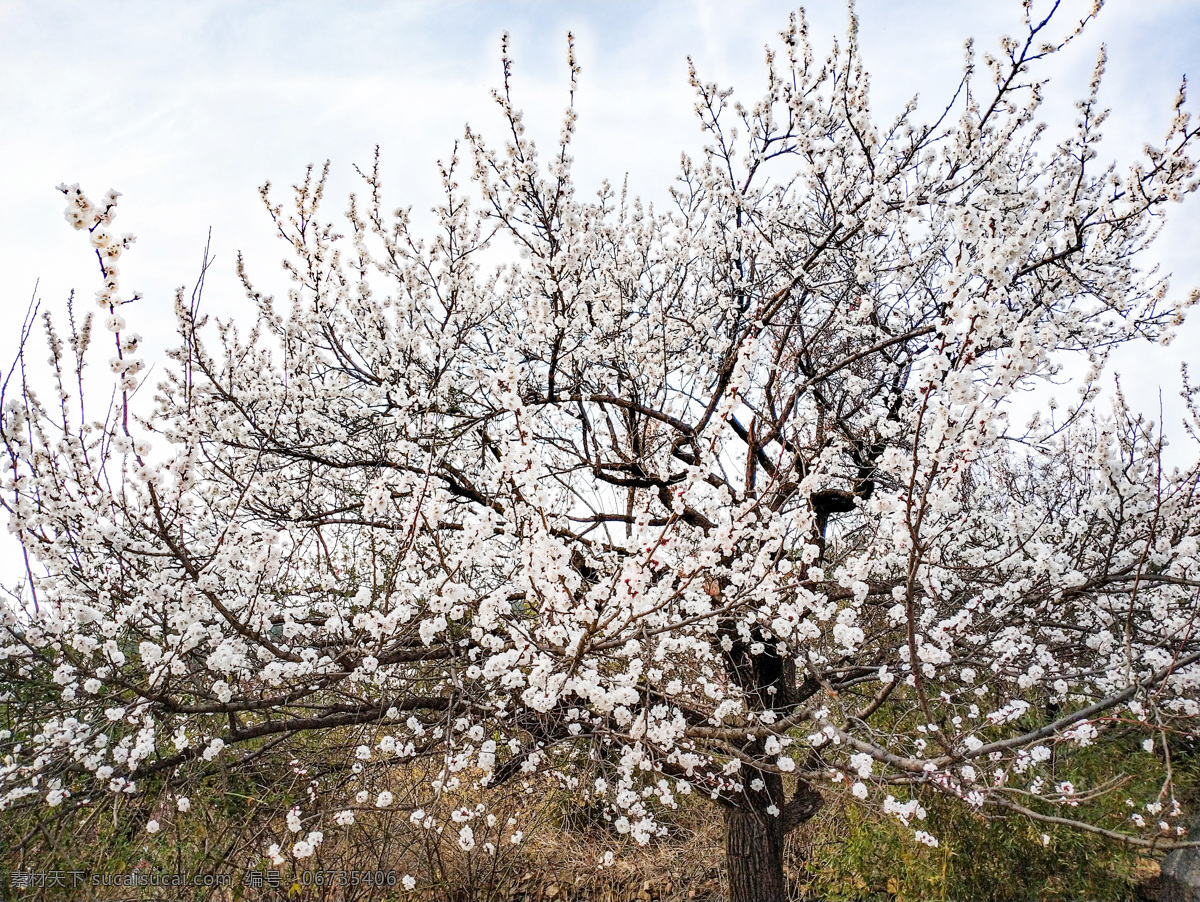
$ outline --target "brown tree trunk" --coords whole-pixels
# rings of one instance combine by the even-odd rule
[[[822,807],[821,795],[802,779],[798,781],[792,800],[787,801],[782,779],[777,773],[752,771],[742,776],[750,784],[756,777],[764,782],[763,788],[755,792],[748,784],[739,799],[725,801],[724,808],[727,870],[729,875],[729,897],[732,902],[786,902],[788,896],[784,865],[784,842],[786,834],[811,818]],[[772,805],[776,811],[773,815],[767,811]]]
[[[764,812],[728,807],[724,809],[725,821],[727,867],[729,876],[729,895],[731,902],[786,902],[787,890],[783,864],[784,832],[781,817],[768,815]]]
[[[718,799],[724,810],[727,866],[730,902],[786,902],[788,896],[784,865],[784,839],[786,834],[811,818],[822,805],[821,795],[802,778],[797,780],[794,797],[788,802],[782,776],[777,772],[769,772],[746,767],[738,777],[743,787],[737,796]],[[726,671],[745,693],[751,707],[786,717],[794,707],[817,691],[816,682],[797,687],[795,661],[768,650],[771,637],[756,630],[747,640],[731,618],[718,624],[723,637],[729,640],[724,659]],[[745,742],[741,750],[752,759],[765,757],[764,739]],[[705,588],[709,595],[719,599],[725,584],[715,579]],[[750,653],[750,642],[761,641],[766,648],[758,654]]]

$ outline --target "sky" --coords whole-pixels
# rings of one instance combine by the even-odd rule
[[[702,145],[686,77],[689,53],[703,78],[735,87],[737,98],[754,99],[764,83],[763,48],[786,24],[794,5],[776,0],[641,0],[637,2],[333,2],[221,0],[0,0],[0,361],[7,366],[16,350],[16,329],[32,296],[60,314],[72,287],[91,299],[100,278],[85,238],[65,223],[57,183],[77,183],[94,198],[110,187],[123,192],[114,230],[138,235],[138,243],[122,260],[123,285],[144,298],[126,317],[146,338],[143,356],[152,362],[170,342],[174,288],[193,284],[210,230],[214,263],[206,283],[205,308],[222,317],[251,312],[232,272],[237,252],[244,252],[251,275],[265,292],[285,293],[281,248],[259,198],[257,187],[269,180],[283,189],[302,178],[306,164],[332,163],[327,212],[339,216],[357,183],[354,165],[367,166],[380,145],[386,206],[411,206],[418,221],[436,200],[437,160],[448,158],[467,123],[499,145],[504,133],[489,91],[500,82],[500,38],[510,32],[516,101],[543,147],[554,141],[567,99],[566,32],[573,31],[582,72],[576,104],[580,117],[575,149],[577,182],[584,190],[628,176],[632,192],[661,199],[677,171],[680,152],[698,153]],[[1181,77],[1200,80],[1200,0],[1111,0],[1096,21],[1044,71],[1053,78],[1044,115],[1052,131],[1071,121],[1074,100],[1084,95],[1100,43],[1107,44],[1108,69],[1100,100],[1113,109],[1101,154],[1128,162],[1146,142],[1161,143]],[[1017,0],[859,0],[861,40],[878,118],[887,121],[913,93],[921,96],[918,121],[932,120],[958,83],[966,37],[981,51],[996,48],[1001,34],[1019,32]],[[1115,360],[1135,401],[1157,414],[1159,388],[1169,424],[1178,411],[1179,363],[1191,358],[1200,370],[1199,310],[1171,348],[1129,348]],[[1172,211],[1155,253],[1181,298],[1200,281],[1194,235],[1200,235],[1200,196]],[[821,0],[806,8],[818,54],[846,29],[847,7],[841,0]],[[1091,4],[1063,0],[1062,29]]]

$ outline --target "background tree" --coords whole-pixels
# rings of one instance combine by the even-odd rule
[[[1183,308],[1139,262],[1165,205],[1196,189],[1195,130],[1179,96],[1168,136],[1128,170],[1095,169],[1102,57],[1071,134],[1046,151],[1036,64],[1072,40],[1026,10],[1026,33],[983,60],[987,78],[976,78],[972,48],[955,98],[931,126],[914,121],[915,102],[886,127],[873,121],[853,18],[845,43],[815,62],[801,16],[768,54],[768,91],[749,108],[692,73],[706,150],[684,164],[665,213],[603,185],[595,201],[581,199],[571,178],[572,105],[553,154],[541,162],[510,97],[508,55],[497,99],[510,131],[499,152],[467,130],[477,209],[461,188],[458,156],[442,167],[445,196],[431,237],[416,236],[404,211],[385,215],[377,166],[365,175],[366,197],[351,199],[345,235],[319,217],[325,176],[309,172],[288,207],[262,196],[290,253],[286,311],[240,272],[258,314],[247,331],[228,321],[207,329],[195,295],[177,297],[180,347],[140,416],[133,400],[141,368],[116,265],[131,240],[109,232],[117,195],[96,204],[66,185],[68,221],[89,232],[105,281],[97,299],[115,347],[116,400],[99,415],[84,406],[83,369],[94,340],[91,314],[62,338],[46,318],[55,388],[48,401],[23,377],[4,384],[5,506],[30,559],[28,582],[3,607],[5,695],[17,725],[1,737],[3,806],[83,806],[162,778],[178,793],[213,769],[250,767],[271,749],[313,757],[314,732],[328,765],[271,856],[305,858],[361,808],[407,806],[415,823],[456,833],[461,848],[491,854],[521,826],[478,809],[436,807],[465,784],[498,787],[540,770],[606,807],[616,829],[645,843],[662,830],[655,813],[696,791],[722,808],[733,899],[784,899],[783,838],[821,807],[821,785],[840,781],[935,844],[905,787],[929,786],[983,811],[1067,824],[1136,845],[1171,849],[1184,837],[1167,740],[1197,727],[1200,464],[1168,469],[1161,436],[1119,398],[1110,414],[1094,402],[1108,348],[1130,340],[1166,341]],[[1161,753],[1160,822],[1094,823],[1079,805],[1123,783],[1055,780],[1055,760],[1079,746],[1130,741]],[[1013,425],[1021,393],[1058,376],[1081,386],[1078,405]],[[397,764],[419,759],[420,786],[401,793]]]

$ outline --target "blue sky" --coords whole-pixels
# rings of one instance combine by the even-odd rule
[[[302,176],[305,164],[333,161],[328,213],[340,214],[355,183],[352,164],[368,164],[375,144],[381,144],[387,205],[426,210],[435,199],[435,159],[446,156],[467,122],[499,143],[502,134],[488,91],[499,82],[499,38],[506,29],[512,36],[516,96],[536,135],[556,136],[566,96],[565,33],[574,30],[582,72],[577,177],[584,187],[628,175],[634,192],[660,198],[676,172],[680,151],[700,148],[684,60],[691,53],[704,77],[733,85],[749,99],[763,82],[763,47],[785,24],[794,4],[772,0],[733,2],[264,2],[145,0],[75,2],[0,0],[0,287],[0,359],[11,357],[13,330],[37,282],[44,304],[60,311],[72,286],[90,299],[98,278],[85,241],[62,221],[58,182],[78,182],[95,197],[111,186],[124,193],[115,228],[136,233],[140,242],[122,261],[125,288],[140,290],[146,300],[127,317],[146,337],[149,359],[169,340],[172,289],[193,281],[210,226],[216,260],[205,297],[209,310],[226,315],[245,309],[232,269],[239,248],[262,288],[282,290],[281,254],[255,190],[266,179],[284,187]],[[1107,153],[1125,159],[1162,137],[1180,76],[1200,80],[1200,3],[1195,0],[1112,0],[1097,22],[1046,70],[1054,77],[1044,113],[1052,128],[1072,115],[1071,102],[1083,94],[1099,44],[1108,44],[1109,70],[1101,98],[1115,110],[1107,129]],[[981,52],[1020,28],[1017,0],[870,0],[857,5],[876,109],[882,119],[919,91],[925,117],[932,118],[959,78],[964,38],[973,35]],[[1179,360],[1200,360],[1200,310],[1175,347],[1163,352],[1140,349],[1117,360],[1138,397],[1156,411],[1159,383],[1169,404],[1176,392]],[[1158,252],[1181,297],[1200,277],[1192,242],[1200,230],[1200,197],[1174,212]],[[818,53],[846,26],[846,5],[823,0],[807,10]],[[1063,0],[1062,28],[1089,4]]]

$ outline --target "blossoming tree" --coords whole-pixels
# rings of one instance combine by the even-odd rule
[[[1112,788],[1054,781],[1048,761],[1060,749],[1112,741],[1116,724],[1153,752],[1200,717],[1200,465],[1167,469],[1159,436],[1119,401],[1106,413],[1095,388],[1109,348],[1131,340],[1167,341],[1183,307],[1140,262],[1164,207],[1196,189],[1195,128],[1179,102],[1165,141],[1128,169],[1098,168],[1100,63],[1071,133],[1049,149],[1035,120],[1044,88],[1037,65],[1069,41],[1026,10],[1026,33],[976,69],[971,51],[955,98],[933,125],[917,124],[914,103],[887,126],[873,120],[855,30],[823,62],[813,59],[802,16],[768,55],[767,93],[749,107],[692,74],[706,149],[684,166],[664,211],[603,187],[593,201],[578,195],[571,171],[572,108],[552,156],[539,158],[505,85],[495,95],[511,132],[499,151],[468,130],[472,189],[460,188],[460,160],[445,165],[435,234],[419,238],[402,212],[386,215],[376,166],[341,233],[319,216],[324,178],[310,172],[287,207],[262,194],[291,256],[286,304],[244,285],[258,312],[249,328],[205,324],[196,304],[177,296],[179,344],[150,404],[133,403],[141,367],[116,264],[131,240],[110,232],[116,194],[98,203],[67,187],[69,221],[89,233],[102,269],[103,342],[88,317],[63,338],[46,319],[55,389],[48,395],[13,377],[4,385],[5,506],[30,563],[27,583],[0,608],[3,690],[21,716],[0,739],[0,805],[84,806],[157,778],[181,788],[215,766],[235,768],[272,746],[320,741],[355,765],[343,792],[320,790],[286,818],[294,839],[271,855],[303,857],[363,808],[408,804],[416,824],[451,830],[464,850],[520,836],[476,807],[439,815],[435,803],[454,786],[488,789],[542,770],[605,807],[618,830],[648,842],[680,794],[702,793],[723,811],[732,898],[784,899],[783,839],[838,788],[892,813],[932,845],[920,807],[897,788],[920,783],[986,812],[1057,823],[1164,850],[1185,840],[1168,762],[1151,822],[1091,823],[1077,814],[1078,798]],[[1076,407],[1017,425],[1013,396],[1065,371],[1083,387]],[[83,363],[108,344],[118,384],[110,409],[83,408]],[[390,782],[417,756],[431,777],[416,796]]]

